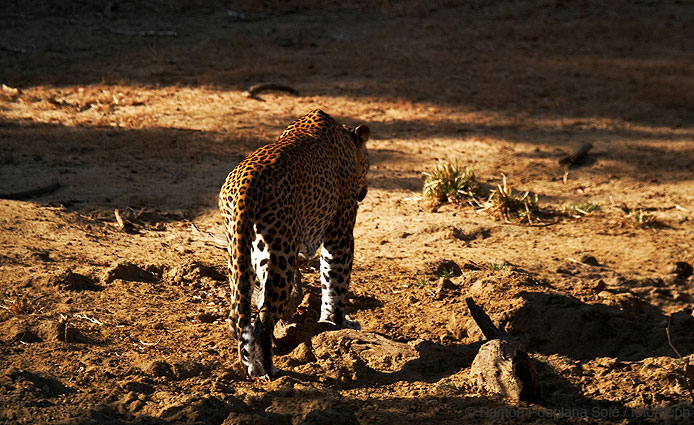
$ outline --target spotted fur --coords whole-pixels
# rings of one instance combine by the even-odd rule
[[[275,142],[258,149],[238,165],[228,176],[220,192],[219,204],[227,230],[229,275],[232,303],[229,324],[231,331],[238,343],[239,356],[251,378],[271,379],[276,372],[272,362],[272,336],[275,323],[282,313],[290,294],[299,252],[310,258],[321,245],[321,273],[322,303],[320,320],[332,322],[343,327],[359,328],[359,324],[344,314],[344,301],[350,280],[354,247],[353,231],[358,203],[366,194],[366,179],[369,163],[365,144],[371,132],[364,124],[354,129],[345,127],[321,110],[314,110],[289,126]],[[256,301],[259,313],[251,318],[251,298],[256,277],[259,282],[260,291]]]

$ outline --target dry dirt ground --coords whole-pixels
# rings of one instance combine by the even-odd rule
[[[694,359],[693,279],[680,262],[694,264],[694,6],[691,2],[411,1],[367,3],[150,1],[5,2],[0,18],[0,218],[0,423],[121,423],[389,423],[694,423],[691,389]],[[199,241],[190,224],[208,232],[222,231],[215,198],[226,175],[246,154],[277,137],[288,123],[318,106],[346,124],[366,123],[372,129],[370,191],[359,211],[349,311],[363,325],[363,332],[324,332],[285,347],[276,357],[282,376],[270,383],[243,381],[224,319],[229,310],[224,251]],[[501,328],[524,340],[540,377],[541,394],[538,400],[515,402],[481,392],[467,378],[471,363],[484,338],[470,318],[464,300],[471,296]],[[481,182],[496,186],[504,174],[515,189],[535,192],[548,215],[530,225],[503,221],[469,206],[433,206],[422,197],[423,174],[444,159],[473,167]],[[436,266],[450,259],[463,269],[447,290],[438,292]],[[263,81],[291,85],[299,95],[268,91],[255,100],[244,95],[249,86]],[[556,161],[587,141],[595,146],[586,159],[566,172]],[[304,284],[314,296],[318,273],[309,267],[304,274]],[[116,226],[116,208],[126,222],[126,230]],[[43,193],[20,193],[48,187]]]

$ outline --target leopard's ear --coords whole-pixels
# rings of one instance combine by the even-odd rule
[[[362,125],[357,126],[354,132],[356,136],[355,141],[357,145],[357,146],[361,146],[366,143],[369,138],[370,134],[370,130],[367,126],[362,124]]]

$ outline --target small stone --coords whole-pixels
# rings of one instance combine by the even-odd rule
[[[462,314],[458,314],[454,312],[452,312],[449,320],[446,325],[446,328],[453,337],[457,340],[461,340],[467,336],[467,324],[465,318]]]
[[[0,328],[0,332],[3,336],[5,341],[12,342],[34,343],[44,341],[30,326],[26,321],[16,317],[12,317],[1,324]]]
[[[601,358],[596,358],[595,360],[595,364],[606,369],[614,369],[622,365],[616,358],[607,357],[603,357]]]
[[[603,291],[606,287],[606,283],[601,279],[591,288],[594,293],[598,294]]]
[[[228,368],[221,373],[217,379],[224,381],[244,381],[248,379],[246,368],[240,361],[236,358],[231,367]]]
[[[196,376],[205,375],[209,372],[209,368],[201,363],[191,360],[185,360],[185,361],[174,363],[172,367],[173,372],[176,378],[180,380],[191,378]]]
[[[44,340],[53,341],[58,341],[68,343],[80,343],[91,344],[95,342],[89,337],[76,328],[66,319],[62,318],[56,321],[48,321],[44,322],[39,325],[39,334]]]
[[[150,362],[142,364],[140,368],[144,373],[153,377],[163,377],[167,379],[173,379],[175,376],[173,372],[172,366],[168,363],[162,360],[155,360]]]
[[[600,264],[594,256],[589,255],[585,255],[581,257],[581,263],[588,265],[595,266],[600,266]]]
[[[671,274],[675,276],[675,278],[683,280],[694,274],[694,267],[688,263],[682,261],[678,261],[671,266],[667,274]]]
[[[155,392],[155,388],[151,385],[144,382],[138,381],[130,381],[123,384],[122,387],[127,391],[142,394],[151,394]]]
[[[316,329],[317,323],[312,321],[301,322],[297,323],[290,323],[280,320],[277,324],[274,329],[275,344],[279,352],[287,352],[302,344],[310,341]]]
[[[212,323],[220,318],[221,317],[217,315],[209,312],[203,312],[199,314],[198,313],[197,318],[198,320],[203,323]]]
[[[288,366],[296,366],[308,363],[314,362],[317,360],[310,347],[307,343],[303,342],[296,347],[289,355]]]
[[[443,299],[446,292],[452,289],[456,289],[456,285],[449,279],[441,277],[438,282],[435,298],[438,299]]]

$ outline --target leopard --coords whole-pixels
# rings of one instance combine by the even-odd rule
[[[321,109],[315,109],[288,126],[277,140],[257,149],[237,165],[228,175],[219,193],[219,206],[225,226],[231,305],[228,323],[232,336],[237,341],[238,355],[249,379],[271,380],[279,373],[273,363],[273,334],[275,325],[286,307],[301,259],[313,258],[320,247],[320,267],[321,303],[319,320],[341,328],[361,329],[360,324],[345,314],[345,301],[351,278],[355,245],[354,232],[358,206],[367,194],[367,175],[370,165],[366,144],[371,134],[365,123],[353,128],[341,124]],[[255,300],[256,310],[251,309]]]

